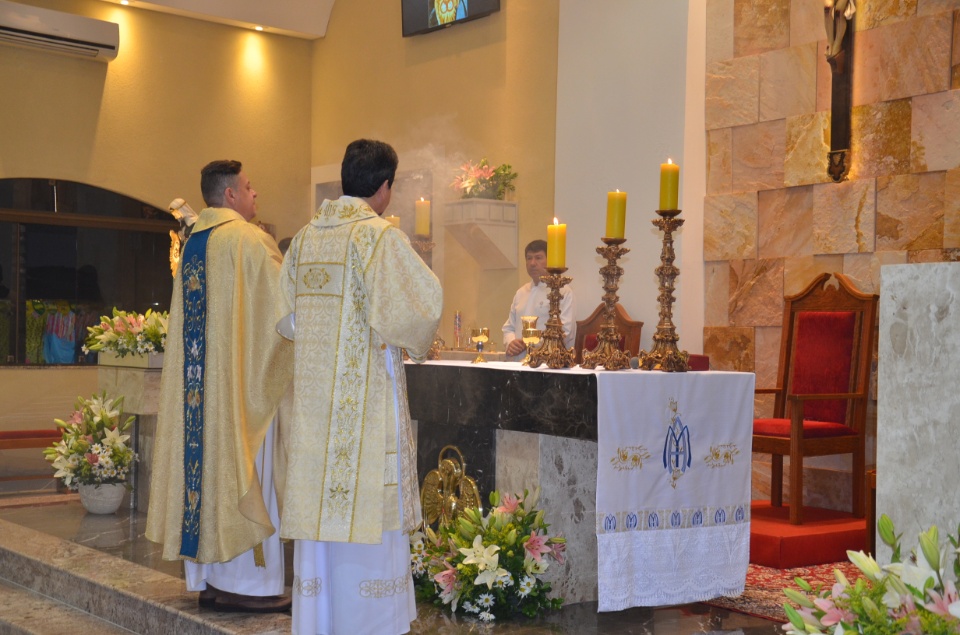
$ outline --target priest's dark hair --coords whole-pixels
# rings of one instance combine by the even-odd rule
[[[205,203],[209,207],[221,207],[224,201],[223,196],[226,189],[235,185],[236,179],[242,169],[241,162],[233,160],[217,160],[209,163],[201,169],[201,193]]]
[[[525,256],[530,253],[547,252],[547,242],[541,239],[537,239],[530,242],[525,248],[524,252]]]
[[[342,187],[344,195],[365,198],[373,196],[385,180],[392,188],[398,164],[398,157],[394,149],[386,142],[366,139],[352,141],[347,147],[341,168]]]

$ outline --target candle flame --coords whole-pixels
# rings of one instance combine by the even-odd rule
[[[554,217],[553,222],[554,225],[558,225],[559,223],[557,217]]]
[[[420,197],[420,201],[423,202],[424,202],[424,197]]]
[[[668,158],[667,164],[672,164],[673,163],[671,158]]]

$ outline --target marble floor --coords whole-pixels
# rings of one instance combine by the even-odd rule
[[[472,633],[498,635],[531,635],[548,634],[607,635],[621,634],[632,635],[685,635],[693,633],[738,633],[744,635],[771,635],[783,633],[778,623],[701,604],[659,608],[636,608],[614,613],[597,613],[596,603],[582,603],[568,606],[540,620],[524,620],[507,623],[485,624],[466,619],[457,619],[433,606],[420,605],[418,618],[410,632],[416,635],[458,635]],[[182,577],[181,564],[161,560],[159,547],[143,538],[145,515],[123,508],[114,515],[99,516],[86,513],[75,494],[56,494],[48,491],[39,495],[0,495],[0,519],[96,549],[101,552],[175,576]],[[288,577],[293,568],[288,566]]]

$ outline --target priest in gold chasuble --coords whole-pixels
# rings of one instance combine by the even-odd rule
[[[283,556],[277,531],[279,516],[272,481],[273,420],[281,397],[292,381],[293,345],[276,334],[275,324],[283,312],[279,281],[281,256],[273,238],[248,221],[254,217],[256,194],[237,161],[216,161],[204,168],[200,182],[208,207],[202,211],[185,246],[174,284],[163,373],[146,538],[163,544],[163,559],[184,559],[187,590],[201,591],[200,604],[226,610],[283,610],[283,593]]]
[[[442,309],[442,290],[438,280],[413,249],[405,234],[380,217],[389,203],[397,162],[396,152],[384,142],[358,140],[348,146],[341,172],[344,195],[338,200],[325,200],[312,220],[294,238],[284,260],[281,280],[290,309],[295,313],[295,388],[292,420],[281,419],[286,464],[281,526],[281,537],[295,540],[293,607],[293,633],[314,634],[405,633],[416,614],[410,566],[408,533],[420,522],[415,449],[411,429],[401,348],[415,361],[424,360],[434,337]]]

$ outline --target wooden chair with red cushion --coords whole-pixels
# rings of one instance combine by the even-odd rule
[[[777,388],[757,389],[757,394],[775,394],[773,418],[754,420],[753,452],[772,454],[771,483],[771,505],[783,505],[783,456],[790,456],[790,523],[803,524],[803,457],[839,454],[852,454],[852,510],[854,517],[864,517],[865,442],[864,433],[872,352],[875,336],[878,295],[861,293],[845,275],[834,273],[838,285],[825,286],[831,275],[824,272],[799,294],[786,296]]]
[[[581,363],[583,350],[593,350],[597,345],[597,336],[601,329],[604,317],[605,303],[600,303],[590,316],[584,320],[577,320],[577,330],[575,338],[575,360],[577,364]],[[632,320],[618,302],[615,306],[616,312],[615,320],[620,337],[619,348],[632,357],[637,355],[639,350],[643,322]]]

